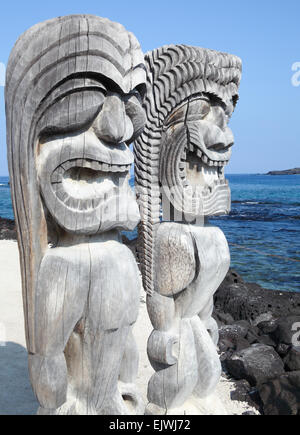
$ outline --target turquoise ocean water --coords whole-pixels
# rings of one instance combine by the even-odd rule
[[[232,210],[230,215],[211,219],[212,223],[218,226],[224,231],[230,246],[232,266],[241,274],[245,280],[258,283],[267,288],[286,291],[300,291],[300,175],[279,176],[251,175],[226,175],[230,183],[232,194]],[[0,177],[0,216],[13,219],[13,215],[10,197],[10,190],[7,177]],[[129,236],[134,237],[135,233]]]

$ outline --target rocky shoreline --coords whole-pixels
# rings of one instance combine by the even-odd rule
[[[14,220],[9,219],[0,217],[0,240],[16,240],[17,238],[16,230],[15,228],[15,224]]]
[[[232,395],[233,400],[245,401],[258,409],[261,414],[270,415],[300,415],[300,293],[268,290],[256,284],[246,283],[234,270],[230,270],[215,296],[215,309],[214,316],[219,326],[220,339],[219,344],[220,355],[224,371],[229,378],[235,381],[236,390]]]
[[[232,395],[232,400],[246,401],[263,415],[300,415],[300,293],[276,291],[265,289],[255,283],[246,283],[236,271],[230,270],[215,295],[215,309],[213,315],[219,326],[219,350],[224,372],[227,377],[235,383],[236,388]],[[16,240],[14,221],[9,219],[0,218],[0,240],[9,239]],[[130,241],[124,236],[124,241],[135,254],[136,250],[136,240]]]

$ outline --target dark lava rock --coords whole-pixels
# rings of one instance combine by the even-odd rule
[[[299,315],[300,311],[300,293],[292,292],[283,292],[265,289],[256,284],[246,283],[235,271],[231,269],[215,295],[215,307],[217,312],[229,313],[235,320],[241,320],[254,321],[260,315],[266,313],[271,313],[275,318],[286,317],[292,315]]]
[[[231,376],[236,379],[245,379],[253,386],[257,385],[279,376],[284,373],[284,364],[279,356],[272,347],[260,344],[255,344],[250,347],[241,351],[234,353],[230,359],[226,360],[226,368]]]
[[[246,338],[250,345],[257,343],[259,343],[259,329],[256,327],[251,327],[248,332]]]
[[[259,330],[262,335],[267,335],[272,333],[276,330],[278,325],[278,321],[274,319],[272,319],[272,320],[260,322],[257,326]]]
[[[236,343],[236,348],[234,349],[238,352],[241,351],[250,347],[250,343],[245,339],[243,338],[239,338]]]
[[[0,217],[0,240],[16,240],[17,238],[16,230],[15,228],[15,224],[14,220],[3,218]]]
[[[244,399],[246,399],[248,395],[251,390],[251,387],[249,383],[245,380],[234,381],[235,389],[232,393],[231,391],[231,398],[232,400],[241,401],[247,401]]]
[[[248,332],[251,327],[251,326],[248,321],[244,320],[240,320],[238,321],[234,321],[234,325],[240,328],[241,332],[243,331],[244,336],[245,338]]]
[[[276,342],[268,335],[260,335],[258,339],[258,343],[263,344],[269,346],[273,346],[271,347],[276,348]]]
[[[225,338],[221,339],[220,339],[218,344],[219,350],[222,353],[227,352],[231,350],[234,351],[236,347],[234,343],[231,341]]]
[[[231,392],[231,400],[234,400],[247,403],[252,407],[256,408],[258,410],[262,409],[261,408],[261,404],[259,396],[257,398],[257,392],[252,390],[254,389],[250,386],[250,384],[245,380],[240,380],[236,381],[233,381],[234,387],[235,387],[234,391]],[[254,397],[256,400],[253,400]],[[259,402],[257,403],[256,399]]]
[[[263,322],[268,322],[272,320],[274,320],[273,314],[269,312],[268,313],[264,313],[259,315],[252,323],[253,326],[259,326],[257,325]]]
[[[225,325],[229,325],[234,323],[234,319],[233,318],[230,314],[221,312],[214,311],[213,313],[213,317],[216,321],[219,327]]]
[[[231,325],[222,326],[219,330],[220,339],[221,338],[226,338],[232,341],[240,337],[244,338],[247,334],[248,332],[248,328],[243,325],[235,324]]]
[[[283,343],[289,345],[294,345],[295,336],[297,331],[299,331],[300,327],[300,317],[299,315],[297,316],[290,316],[284,317],[278,320],[278,322],[277,327],[275,331],[272,335],[272,338],[279,344]],[[299,341],[299,345],[300,347],[300,343]]]
[[[282,375],[259,386],[258,390],[263,406],[263,411],[265,415],[300,415],[300,370]]]
[[[284,359],[285,367],[287,371],[300,371],[300,347],[292,347]]]
[[[238,324],[222,326],[219,330],[219,349],[221,353],[227,352],[226,358],[222,358],[223,361],[231,357],[233,351],[239,351],[248,348],[250,345],[248,341],[244,338],[248,331],[248,324]]]
[[[228,287],[229,286],[233,284],[243,284],[244,282],[243,278],[234,270],[230,268],[221,286],[223,285]]]
[[[292,347],[290,346],[282,343],[280,344],[276,347],[276,351],[282,358],[286,356],[290,349]]]
[[[248,416],[256,416],[257,414],[253,411],[247,411],[245,412],[241,415]]]

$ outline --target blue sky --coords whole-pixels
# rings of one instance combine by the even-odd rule
[[[240,92],[240,100],[230,124],[235,136],[235,144],[231,161],[227,170],[230,173],[250,173],[265,172],[272,169],[284,169],[300,166],[300,124],[299,119],[300,87],[292,86],[292,65],[300,60],[300,0],[294,0],[216,0],[212,1],[192,0],[142,0],[96,0],[52,0],[48,2],[31,0],[23,1],[15,0],[1,3],[0,50],[0,62],[6,64],[11,48],[20,34],[36,23],[56,16],[74,13],[88,13],[110,18],[121,23],[135,34],[141,44],[143,50],[147,51],[168,43],[182,43],[210,48],[235,54],[243,59],[243,74]],[[7,175],[4,94],[4,88],[0,86],[0,175]]]

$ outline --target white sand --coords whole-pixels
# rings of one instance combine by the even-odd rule
[[[21,283],[17,243],[13,241],[0,241],[0,415],[9,414],[15,415],[28,414],[35,414],[38,407],[38,404],[33,394],[28,377],[27,360],[27,354],[25,346]],[[225,414],[234,415],[240,415],[247,411],[255,411],[245,403],[231,400],[230,393],[233,389],[233,385],[227,380],[222,378],[217,390],[213,396],[197,403],[190,401],[181,409],[187,414],[193,414],[197,413],[215,415]],[[147,313],[145,303],[141,301],[141,308],[139,318],[134,328],[134,332],[140,351],[140,368],[137,383],[146,400],[147,382],[153,371],[148,361],[146,351],[147,339],[152,329]]]

